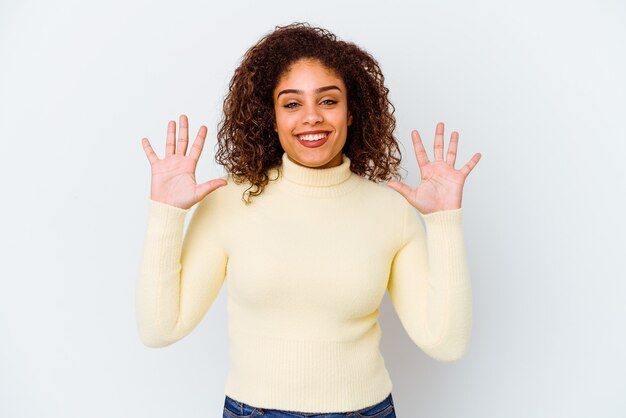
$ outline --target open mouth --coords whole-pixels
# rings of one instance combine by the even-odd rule
[[[301,135],[297,135],[298,142],[304,146],[310,148],[318,147],[324,144],[330,136],[330,132],[323,132],[325,133],[320,133]]]

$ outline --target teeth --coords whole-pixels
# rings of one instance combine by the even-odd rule
[[[301,140],[308,141],[314,141],[319,140],[326,137],[329,134],[327,133],[319,133],[321,134],[304,135],[300,135],[297,137]]]

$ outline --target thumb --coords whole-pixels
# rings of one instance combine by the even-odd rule
[[[395,190],[403,196],[410,202],[410,193],[412,190],[410,187],[403,183],[395,181],[389,181],[388,183],[387,181],[387,186]]]
[[[224,186],[228,184],[226,180],[220,179],[215,179],[202,183],[196,186],[196,194],[200,201],[207,195],[216,189],[220,187]]]

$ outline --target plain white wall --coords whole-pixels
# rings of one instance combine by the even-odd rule
[[[330,29],[341,38],[361,45],[380,61],[397,111],[397,136],[403,143],[407,182],[416,186],[420,177],[409,135],[411,129],[419,129],[431,158],[435,124],[446,123],[446,150],[452,129],[460,133],[458,168],[479,151],[483,157],[466,182],[463,197],[465,238],[472,277],[475,313],[471,347],[463,360],[442,364],[426,356],[407,337],[386,295],[381,308],[382,350],[394,383],[393,394],[399,418],[428,417],[626,417],[626,344],[625,189],[626,44],[626,8],[621,1],[541,1],[285,2],[26,1],[2,0],[0,6],[1,263],[0,296],[0,417],[221,417],[228,360],[225,287],[203,321],[188,337],[164,349],[146,348],[138,338],[134,314],[134,288],[146,224],[150,171],[139,140],[147,136],[162,157],[167,121],[187,113],[193,137],[202,123],[210,129],[196,177],[202,182],[225,173],[214,162],[215,132],[228,82],[244,51],[275,26],[303,20]]]

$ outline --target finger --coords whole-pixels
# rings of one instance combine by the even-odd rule
[[[178,143],[176,153],[177,154],[184,156],[186,152],[188,143],[188,119],[186,115],[181,115],[179,121],[179,126]]]
[[[158,157],[151,146],[149,141],[147,138],[143,138],[142,141],[142,145],[145,153],[151,165],[152,164],[160,159]]]
[[[168,126],[168,128],[166,140],[166,157],[174,154],[176,145],[175,145],[176,123],[175,121],[169,121]]]
[[[205,140],[207,133],[207,126],[202,125],[199,130],[196,138],[190,150],[189,155],[194,161],[198,161],[204,145]]]
[[[456,161],[458,141],[459,136],[458,132],[454,131],[453,131],[451,135],[450,143],[446,157],[446,163],[452,167],[454,168],[455,162]]]
[[[436,127],[435,139],[434,144],[434,161],[443,161],[444,141],[444,122],[439,122]]]
[[[412,130],[412,140],[418,165],[420,169],[420,174],[422,174],[422,167],[428,164],[429,162],[428,156],[426,151],[421,140],[421,138],[417,130]]]
[[[480,153],[476,153],[469,162],[464,165],[460,170],[466,177],[472,170],[476,165],[480,159],[481,158],[481,154]]]
[[[401,182],[393,181],[389,181],[386,185],[398,192],[408,200],[410,201],[410,194],[412,191],[411,187]]]

